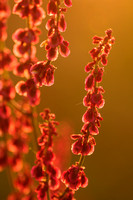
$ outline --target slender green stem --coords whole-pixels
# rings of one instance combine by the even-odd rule
[[[11,191],[13,192],[15,189],[13,185],[13,179],[11,171],[9,166],[7,166],[6,171],[8,181]]]
[[[82,166],[84,162],[85,158],[85,156],[81,155],[78,163],[78,166]]]
[[[48,186],[47,195],[47,200],[50,200],[50,195],[49,188]],[[47,173],[47,184],[49,180],[49,175]]]
[[[38,124],[37,119],[34,115],[36,111],[35,108],[36,107],[30,109],[32,109],[32,115],[31,116],[33,128],[34,142],[35,149],[38,150],[39,148],[37,140],[39,135],[38,132],[39,132],[38,128]]]

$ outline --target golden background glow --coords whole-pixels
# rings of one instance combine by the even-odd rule
[[[86,93],[84,89],[84,80],[87,75],[84,71],[85,65],[92,59],[88,53],[93,47],[92,42],[93,35],[104,36],[104,31],[109,28],[113,28],[113,34],[116,39],[115,43],[108,58],[108,64],[105,68],[104,78],[102,84],[106,92],[104,96],[106,102],[104,108],[100,111],[104,119],[101,126],[99,135],[95,137],[97,143],[94,154],[86,158],[85,163],[86,169],[85,171],[90,181],[88,187],[77,192],[76,195],[77,200],[132,200],[133,198],[133,112],[133,66],[132,62],[133,54],[133,0],[83,0],[73,0],[73,5],[66,14],[67,28],[66,32],[63,34],[64,38],[70,42],[71,55],[65,59],[60,57],[54,64],[58,68],[55,73],[55,84],[51,87],[42,87],[41,92],[41,103],[37,108],[39,113],[44,107],[49,107],[56,115],[56,120],[66,120],[73,124],[75,133],[79,133],[82,126],[81,118],[86,109],[82,104],[82,100]],[[10,39],[12,34],[17,28],[25,26],[25,21],[20,19],[18,16],[12,15],[9,20],[8,27],[8,39],[6,43],[9,48],[12,48],[14,42]],[[5,200],[5,197],[8,191],[7,183],[3,181],[4,175],[0,178],[0,200]],[[41,25],[42,33],[40,40],[40,43],[47,38],[45,29],[46,18]],[[44,49],[38,46],[37,55],[40,60],[44,60],[45,56]],[[10,1],[11,7],[13,6],[13,1]],[[48,2],[45,0],[44,5]]]

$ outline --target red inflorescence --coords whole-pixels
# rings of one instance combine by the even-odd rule
[[[10,10],[7,4],[8,1],[6,0],[0,0],[0,41],[5,41],[7,37],[6,27],[7,29],[6,25],[7,19],[8,18],[10,14]]]
[[[66,24],[65,17],[63,13],[63,12],[67,10],[65,9],[60,6],[60,2],[55,0],[50,0],[47,7],[47,12],[51,17],[48,21],[46,25],[46,27],[48,31],[48,38],[45,42],[45,48],[47,52],[47,54],[46,56],[48,60],[53,61],[57,59],[58,55],[58,50],[62,57],[67,57],[70,53],[69,47],[68,49],[69,43],[66,41],[65,41],[60,32],[64,32],[66,29]]]
[[[47,6],[47,13],[50,17],[46,24],[46,28],[48,31],[48,38],[41,43],[41,47],[45,46],[46,54],[46,61],[37,62],[35,45],[39,42],[39,35],[41,32],[36,26],[40,25],[44,17],[45,19],[45,13],[42,7],[42,0],[15,0],[15,4],[13,8],[13,13],[18,15],[22,18],[26,18],[27,22],[27,28],[20,28],[16,30],[12,37],[15,43],[13,49],[14,54],[19,58],[19,63],[8,49],[4,48],[4,42],[7,38],[6,27],[7,18],[11,14],[7,4],[7,0],[0,0],[0,75],[4,74],[4,76],[0,81],[0,167],[1,172],[7,165],[13,172],[17,172],[15,180],[13,182],[13,187],[15,187],[15,192],[8,196],[8,200],[36,200],[34,190],[37,194],[37,200],[44,200],[49,199],[56,200],[75,200],[74,194],[80,187],[85,188],[88,184],[88,179],[85,174],[83,165],[84,157],[91,155],[94,151],[96,143],[94,136],[99,134],[100,121],[103,120],[99,111],[99,109],[103,107],[105,102],[103,98],[104,89],[99,84],[102,80],[104,69],[108,62],[107,60],[111,47],[115,40],[112,36],[112,29],[107,29],[105,37],[93,36],[93,44],[98,45],[89,52],[93,60],[85,66],[85,71],[89,73],[85,80],[85,89],[87,93],[83,100],[83,105],[88,108],[82,116],[83,125],[81,130],[81,134],[73,134],[71,137],[74,141],[71,148],[73,154],[80,155],[80,160],[74,164],[62,173],[55,165],[55,155],[53,151],[53,137],[57,135],[56,125],[59,123],[55,121],[55,115],[51,113],[49,109],[46,109],[40,114],[45,123],[39,125],[41,135],[37,141],[39,149],[36,153],[36,159],[35,164],[30,171],[28,165],[23,161],[24,155],[29,152],[29,133],[33,129],[32,125],[34,116],[31,112],[31,106],[39,105],[40,99],[40,92],[39,87],[44,86],[50,86],[54,84],[54,74],[56,67],[50,63],[56,60],[59,54],[63,57],[67,57],[70,53],[69,46],[69,42],[63,38],[62,33],[66,31],[67,26],[64,13],[67,11],[67,7],[72,7],[72,0],[63,0],[64,8],[59,0],[49,0]],[[26,81],[19,81],[15,88],[6,71],[13,71],[14,74],[26,78]],[[24,96],[23,100],[31,104],[26,106],[23,111],[24,103],[17,104],[13,99],[15,98],[15,89],[18,94]],[[32,177],[38,182],[38,187],[34,189]],[[66,188],[62,193],[62,187],[60,187],[61,181],[65,184]]]
[[[68,187],[73,190],[78,190],[80,186],[81,187],[83,188],[86,187],[88,184],[88,180],[84,172],[82,167],[80,167],[77,165],[72,165],[68,170],[63,172],[62,176],[62,180],[65,184]]]
[[[41,47],[45,46],[45,49],[47,52],[46,56],[47,60],[48,61],[42,61],[34,65],[31,69],[31,73],[34,78],[35,82],[40,86],[45,85],[45,86],[49,86],[53,84],[54,82],[54,75],[55,67],[50,64],[51,61],[55,61],[58,57],[59,52],[61,56],[66,57],[70,54],[69,46],[69,42],[64,40],[63,35],[62,37],[61,32],[64,32],[66,29],[66,23],[65,19],[64,12],[66,12],[66,8],[65,7],[61,7],[61,4],[59,0],[49,0],[49,2],[47,6],[47,13],[51,18],[47,21],[46,26],[47,31],[48,29],[48,38],[44,41],[41,43]],[[64,5],[69,7],[72,5],[72,1],[64,1]]]
[[[30,105],[34,106],[39,104],[40,100],[40,90],[37,88],[35,83],[33,79],[29,79],[25,82],[26,81],[19,81],[16,86],[15,89],[16,87],[16,92],[20,95],[22,95],[28,97],[30,104]]]
[[[74,134],[70,137],[74,140],[76,140],[72,145],[71,151],[72,149],[73,154],[80,155],[80,160],[76,164],[71,166],[68,170],[64,171],[61,178],[62,181],[66,186],[65,192],[57,198],[65,200],[66,196],[69,192],[70,191],[74,191],[79,189],[79,187],[86,187],[88,184],[88,180],[84,172],[84,167],[82,167],[84,156],[90,155],[94,152],[94,148],[96,144],[95,140],[93,136],[99,134],[99,130],[98,129],[100,126],[100,122],[102,119],[98,109],[102,108],[103,107],[105,102],[103,98],[104,89],[100,86],[97,84],[102,81],[103,71],[104,73],[104,68],[98,64],[100,64],[101,63],[104,67],[107,63],[107,58],[109,53],[111,49],[111,47],[114,42],[114,37],[112,37],[112,30],[110,29],[105,32],[107,34],[104,38],[96,36],[93,37],[93,43],[98,45],[98,47],[93,48],[90,52],[93,61],[89,63],[86,65],[85,70],[89,74],[85,80],[85,90],[87,91],[87,95],[85,96],[83,100],[83,104],[87,107],[87,109],[82,118],[82,120],[84,124],[81,130],[81,134]],[[71,1],[64,1],[68,3]],[[71,200],[74,197],[70,197]]]
[[[86,67],[85,66],[85,70],[88,74],[89,71],[89,74],[86,79],[85,82],[85,90],[87,91],[87,95],[85,96],[83,100],[83,104],[87,107],[87,110],[83,116],[82,120],[85,124],[82,128],[82,132],[85,134],[95,135],[99,133],[98,130],[99,125],[100,127],[100,121],[103,119],[98,111],[98,109],[103,107],[105,102],[102,94],[104,91],[102,87],[98,85],[102,80],[104,69],[103,67],[99,65],[100,61],[103,66],[107,64],[107,58],[109,53],[111,49],[111,47],[114,42],[114,37],[112,37],[112,30],[110,29],[106,31],[106,35],[104,38],[96,36],[93,37],[93,43],[98,45],[98,47],[93,48],[90,52],[90,54],[93,60],[92,62],[88,63]]]
[[[112,30],[110,29],[106,31],[106,35],[104,38],[96,36],[93,37],[93,43],[98,45],[97,47],[93,48],[90,52],[91,58],[92,56],[93,61],[87,64],[85,68],[85,71],[89,74],[85,80],[85,90],[87,91],[87,95],[85,96],[83,100],[83,104],[87,107],[87,109],[82,118],[82,120],[84,124],[81,130],[82,134],[84,135],[72,135],[72,139],[76,139],[76,141],[72,146],[72,152],[75,154],[87,155],[91,155],[94,151],[94,146],[96,145],[95,140],[93,136],[99,134],[100,121],[103,119],[100,114],[98,110],[99,109],[103,107],[105,102],[103,98],[104,89],[100,86],[97,84],[102,81],[103,71],[104,73],[104,68],[98,64],[106,65],[107,63],[107,57],[111,49],[111,47],[114,42],[114,37],[112,37]]]
[[[46,86],[50,86],[54,84],[54,75],[55,67],[48,62],[46,61],[41,61],[37,63],[30,68],[32,69],[30,69],[32,74],[34,78],[35,83],[40,86],[44,85]]]
[[[2,51],[0,51],[0,73],[1,75],[4,71],[4,70],[8,71],[12,71],[15,67],[17,63],[17,62],[16,58],[12,55],[9,49],[5,49]]]
[[[39,1],[35,0],[31,1],[32,3],[28,0],[19,0],[21,1],[16,1],[16,5],[15,3],[13,10],[13,13],[18,15],[22,18],[28,18],[29,16],[29,24],[30,22],[33,26],[37,26],[41,24],[42,20],[45,16],[45,12],[44,11],[41,7],[42,1]]]
[[[57,133],[56,130],[55,125],[58,125],[58,122],[54,121],[55,117],[55,115],[51,113],[50,112],[48,109],[45,109],[43,113],[41,113],[41,115],[44,121],[44,123],[40,125],[40,129],[42,134],[38,139],[38,144],[41,148],[40,149],[36,154],[36,159],[37,157],[36,164],[36,165],[32,167],[31,174],[38,182],[39,180],[39,185],[36,190],[38,200],[43,200],[46,198],[48,190],[54,191],[58,189],[59,187],[60,181],[59,183],[60,174],[60,170],[52,164],[55,156],[53,152],[53,136],[58,134]]]
[[[36,51],[34,46],[33,45],[37,43],[38,43],[39,40],[38,35],[39,33],[40,35],[40,31],[36,28],[31,28],[33,29],[24,28],[26,29],[19,28],[19,30],[18,28],[14,34],[13,34],[12,38],[16,44],[14,46],[14,54],[18,57],[22,57],[22,56],[27,58],[29,55],[30,53],[30,57],[32,58],[36,57],[35,56]]]
[[[28,26],[28,27],[24,29],[20,28],[16,30],[12,37],[15,43],[13,49],[15,55],[20,58],[19,62],[13,70],[14,74],[25,78],[29,80],[25,81],[27,82],[21,81],[16,85],[16,91],[21,95],[25,96],[29,99],[29,103],[33,106],[39,104],[40,100],[40,92],[34,80],[31,76],[31,72],[30,69],[32,65],[36,63],[37,60],[35,56],[36,52],[36,49],[34,45],[38,43],[39,42],[39,38],[38,36],[41,32],[36,26],[40,25],[42,21],[42,20],[45,16],[45,11],[41,8],[42,2],[41,0],[35,0],[31,1],[27,0],[21,0],[19,1],[15,1],[15,4],[13,9],[13,13],[18,15],[22,18],[27,18]]]

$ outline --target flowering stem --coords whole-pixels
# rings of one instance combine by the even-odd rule
[[[10,168],[11,167],[7,166],[6,171],[8,182],[10,186],[12,192],[13,191],[15,190],[13,184],[13,180]]]
[[[83,165],[85,158],[85,156],[81,155],[79,160],[78,165],[79,167]]]
[[[50,200],[50,197],[49,188],[48,186],[47,193],[47,200]],[[49,175],[47,173],[47,184],[49,180]]]

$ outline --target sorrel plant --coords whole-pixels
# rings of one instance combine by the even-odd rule
[[[84,162],[85,157],[93,153],[96,144],[94,136],[99,134],[100,121],[103,119],[99,111],[104,105],[105,101],[103,98],[104,88],[98,84],[101,83],[104,71],[104,68],[107,64],[107,58],[114,40],[111,29],[105,30],[105,37],[93,36],[93,44],[96,46],[89,52],[93,60],[85,66],[85,70],[88,74],[85,80],[85,89],[87,93],[83,100],[83,104],[87,109],[82,118],[83,124],[80,134],[72,134],[71,138],[75,140],[71,147],[72,154],[79,155],[79,160],[71,165],[67,170],[62,170],[61,163],[61,157],[56,155],[53,147],[54,139],[58,134],[57,127],[60,123],[55,120],[55,114],[51,113],[50,109],[45,109],[40,114],[44,122],[39,125],[38,118],[38,114],[35,109],[40,102],[41,95],[40,91],[40,87],[45,86],[52,86],[54,83],[54,73],[57,67],[53,65],[53,62],[58,59],[59,54],[63,57],[67,57],[70,53],[69,46],[69,42],[64,39],[63,34],[67,26],[65,18],[65,14],[72,5],[72,0],[66,0],[62,1],[58,0],[49,0],[47,4],[47,12],[45,12],[42,6],[42,0],[14,0],[14,5],[12,13],[18,15],[22,20],[26,20],[26,27],[17,29],[12,36],[14,43],[13,52],[6,47],[5,42],[7,38],[7,20],[11,13],[7,0],[0,0],[0,90],[0,171],[6,169],[11,189],[11,194],[7,195],[7,200],[57,200],[74,200],[74,194],[80,187],[85,188],[88,184],[88,179],[86,176]],[[46,15],[50,17],[46,23],[47,35],[47,39],[42,42],[40,46],[46,51],[46,58],[42,61],[38,61],[36,54],[36,49],[35,45],[39,42],[39,36],[41,31],[38,27],[42,22]],[[25,157],[29,152],[31,149],[35,154],[34,166],[31,165]],[[13,75],[20,78],[18,83],[14,85],[12,78]],[[55,163],[55,158],[60,162],[58,167]],[[16,93],[20,94],[20,99],[16,98]],[[33,142],[33,148],[30,146]]]

